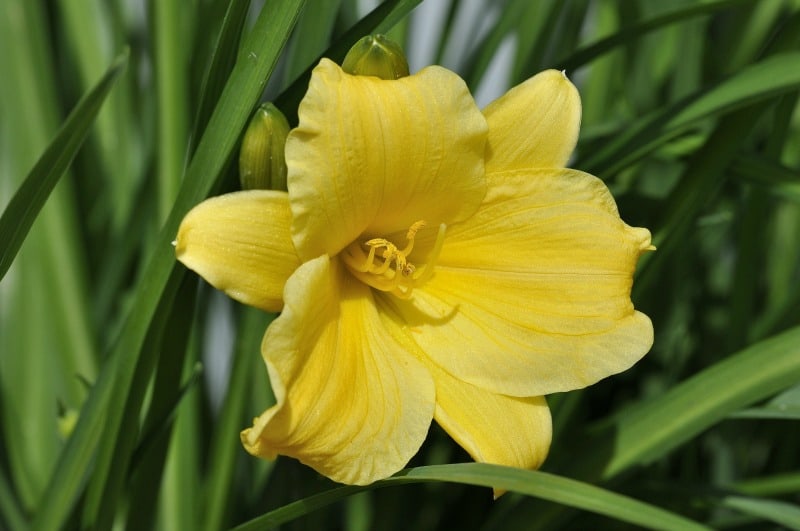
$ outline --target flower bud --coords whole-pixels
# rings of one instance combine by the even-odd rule
[[[287,169],[284,150],[286,141],[289,131],[289,125],[287,120],[280,110],[271,103],[265,103],[258,108],[250,122],[246,131],[241,145],[239,161],[240,182],[243,190],[263,189],[286,190]]]
[[[342,64],[342,69],[349,74],[357,75],[374,76],[386,80],[393,80],[409,75],[409,67],[405,56],[400,46],[383,35],[378,34],[364,37],[357,42],[349,51]]]
[[[57,426],[59,434],[63,440],[69,439],[77,423],[79,416],[79,414],[77,410],[71,408],[69,409],[63,409],[59,414],[57,421]]]

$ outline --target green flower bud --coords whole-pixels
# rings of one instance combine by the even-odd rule
[[[72,433],[77,423],[79,416],[78,410],[71,409],[65,409],[58,415],[57,424],[58,432],[63,440],[67,440]]]
[[[239,161],[240,182],[243,190],[263,189],[286,190],[287,169],[284,150],[286,141],[289,131],[289,124],[284,115],[271,103],[265,103],[258,108],[250,122],[246,131],[241,145]]]
[[[405,56],[400,46],[383,35],[378,34],[364,37],[357,42],[349,51],[342,64],[342,69],[349,74],[357,75],[374,76],[386,80],[393,80],[409,75],[409,67]]]

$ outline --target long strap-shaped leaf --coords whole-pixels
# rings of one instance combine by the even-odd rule
[[[372,11],[352,27],[323,53],[320,58],[325,57],[338,62],[342,61],[352,45],[365,35],[372,33],[379,33],[386,32],[404,16],[423,0],[385,0]],[[297,108],[306,91],[312,70],[318,61],[314,61],[283,93],[276,98],[275,103],[285,114],[290,123],[297,123]]]
[[[676,386],[662,396],[633,409],[616,421],[606,436],[614,441],[615,451],[603,468],[601,478],[610,479],[636,464],[647,463],[662,456],[726,417],[729,413],[775,394],[800,380],[800,325],[771,338],[757,343],[714,365]]]
[[[741,108],[797,90],[800,85],[800,69],[796,68],[800,58],[800,52],[791,51],[777,54],[745,68],[711,88],[698,93],[627,125],[623,131],[583,159],[576,162],[576,166],[597,175],[609,176],[621,171],[658,147],[676,137],[701,121],[730,113]]]
[[[572,476],[595,482],[611,480],[632,467],[649,463],[664,456],[687,441],[726,418],[730,413],[771,396],[795,384],[800,378],[800,325],[776,336],[759,342],[724,359],[681,383],[660,396],[631,408],[596,431],[586,434],[585,442],[575,448],[551,456],[550,464]]]
[[[156,242],[156,248],[137,287],[137,295],[119,338],[108,358],[81,412],[79,420],[58,462],[33,524],[35,529],[57,529],[63,526],[80,494],[94,458],[96,457],[94,473],[106,476],[116,443],[121,417],[150,324],[162,299],[174,296],[184,270],[178,267],[170,244],[185,213],[218,186],[220,174],[270,75],[304,0],[277,0],[266,4],[242,49],[242,55],[234,68],[190,164],[172,211]]]
[[[520,493],[611,517],[616,519],[652,529],[673,530],[700,530],[708,528],[681,516],[643,502],[589,484],[543,472],[524,470],[482,463],[428,466],[405,470],[390,478],[366,487],[340,487],[297,501],[265,514],[237,527],[234,531],[250,531],[271,529],[356,493],[377,488],[410,483],[435,482],[450,482],[496,488]]]
[[[83,97],[69,115],[54,139],[34,166],[10,201],[0,218],[0,280],[5,276],[38,214],[57,183],[68,167],[87,136],[102,105],[119,75],[127,64],[128,52],[126,51],[116,58],[108,70],[92,90]]]
[[[782,501],[753,498],[741,496],[728,496],[722,502],[723,506],[736,510],[739,512],[772,522],[782,526],[788,529],[800,529],[800,509],[797,505]]]

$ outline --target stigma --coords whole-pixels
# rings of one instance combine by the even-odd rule
[[[410,262],[410,255],[414,251],[417,233],[426,226],[425,220],[421,220],[412,224],[407,232],[405,245],[401,248],[393,242],[384,238],[373,238],[362,242],[358,241],[351,243],[341,254],[343,261],[353,275],[366,284],[381,291],[388,292],[404,300],[410,297],[414,288],[420,286],[430,278],[433,272],[433,267],[440,254],[446,228],[444,224],[440,225],[432,248],[426,253],[416,253],[425,261],[420,265]]]

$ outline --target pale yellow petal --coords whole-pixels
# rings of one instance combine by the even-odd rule
[[[335,255],[359,236],[383,237],[387,234],[406,231],[415,221],[424,220],[432,227],[466,218],[476,210],[485,194],[483,160],[487,125],[463,81],[453,73],[440,67],[429,67],[414,75],[390,81],[368,76],[347,75],[334,63],[324,58],[315,69],[306,95],[299,108],[299,126],[291,133],[287,143],[288,185],[292,203],[294,240],[301,257],[305,260],[324,254]]]
[[[490,176],[490,188],[485,202],[473,218],[449,229],[433,278],[415,292],[409,304],[397,304],[398,310],[411,329],[411,336],[434,361],[458,378],[494,392],[516,396],[537,396],[584,387],[630,367],[652,347],[653,329],[648,317],[634,310],[630,298],[633,274],[638,256],[651,245],[649,231],[629,227],[620,220],[613,200],[604,184],[593,176],[567,169],[516,172]]]
[[[552,436],[552,426],[550,412],[544,397],[519,398],[493,393],[458,380],[432,363],[429,367],[434,377],[437,396],[435,419],[457,443],[461,445],[475,461],[528,469],[536,469],[542,464],[548,453]]]
[[[287,281],[284,311],[268,329],[262,349],[278,403],[255,420],[254,426],[241,434],[245,448],[254,455],[270,458],[277,454],[294,457],[335,481],[351,484],[366,484],[389,476],[404,467],[423,442],[433,416],[435,393],[431,376],[421,363],[393,340],[380,321],[369,288],[356,281],[338,264],[324,255],[305,264]]]
[[[578,91],[562,72],[555,70],[547,70],[536,75],[512,89],[483,109],[489,126],[486,167],[487,172],[533,168],[561,167],[565,166],[577,142],[581,117],[581,103]]]
[[[300,264],[290,235],[291,215],[287,194],[283,192],[265,191],[245,191],[211,198],[199,204],[187,214],[180,225],[175,244],[177,258],[216,288],[222,290],[237,301],[269,311],[279,311],[283,305],[282,295],[285,282]]]

